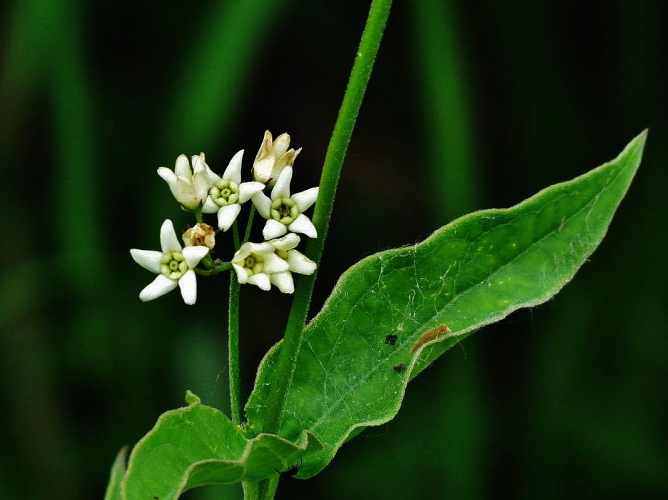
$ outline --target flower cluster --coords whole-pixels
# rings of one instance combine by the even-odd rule
[[[273,283],[282,293],[294,293],[294,286],[291,272],[310,275],[316,270],[316,264],[294,248],[301,242],[299,236],[294,233],[290,233],[279,239],[275,239],[261,243],[245,242],[235,254],[232,263],[241,284],[248,283],[253,284],[264,290],[269,290]]]
[[[204,153],[192,157],[190,162],[184,154],[178,157],[173,171],[165,167],[158,168],[158,175],[166,181],[173,195],[182,208],[193,213],[199,222],[183,234],[184,248],[179,242],[171,220],[165,220],[160,231],[161,251],[130,249],[131,256],[139,265],[159,275],[140,292],[140,300],[147,301],[160,297],[179,286],[185,304],[194,304],[197,297],[196,274],[209,275],[232,269],[236,272],[239,283],[256,285],[263,290],[269,290],[272,284],[284,293],[294,293],[293,273],[309,275],[315,272],[316,264],[296,249],[300,242],[298,233],[313,238],[317,237],[316,228],[304,212],[315,203],[318,193],[317,187],[291,195],[290,186],[294,162],[301,149],[289,149],[290,137],[285,133],[273,140],[271,133],[266,131],[251,171],[252,181],[242,182],[242,167],[243,149],[234,155],[221,176],[212,171],[206,162]],[[216,233],[228,231],[235,223],[241,211],[241,206],[249,200],[260,215],[266,220],[262,233],[264,241],[260,243],[243,242],[228,263],[212,257]],[[218,231],[202,222],[202,214],[213,214],[217,216]]]

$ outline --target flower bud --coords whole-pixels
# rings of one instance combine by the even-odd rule
[[[164,167],[160,167],[157,172],[168,184],[175,198],[185,209],[193,211],[198,209],[205,203],[210,185],[208,180],[207,169],[204,153],[202,153],[198,156],[192,156],[193,169],[191,167],[187,157],[182,154],[177,158],[174,171]]]
[[[272,140],[272,134],[266,130],[262,144],[257,154],[254,162],[252,171],[254,180],[262,183],[270,187],[274,186],[282,170],[287,166],[293,166],[294,161],[301,150],[288,149],[290,141],[290,137],[287,133],[283,133],[274,140]]]
[[[199,223],[187,230],[182,237],[186,247],[193,246],[204,246],[212,250],[215,245],[215,232],[214,228],[204,223]]]

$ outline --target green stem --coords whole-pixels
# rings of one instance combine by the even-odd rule
[[[250,215],[249,213],[247,225],[243,241],[244,243],[249,241],[251,229],[256,209],[254,205],[251,205]]]
[[[192,212],[195,216],[196,220],[198,224],[202,224],[203,222],[202,211],[201,206],[200,208],[192,211]]]
[[[264,480],[256,481],[243,481],[242,484],[245,499],[262,500],[269,500],[273,499],[278,485],[279,476],[277,473],[276,475]]]
[[[370,76],[390,10],[391,0],[373,0],[340,110],[328,148],[321,177],[318,198],[313,218],[313,222],[318,232],[318,238],[309,240],[305,254],[318,263],[320,262],[332,212],[336,189],[348,145]],[[280,350],[274,379],[275,385],[267,400],[267,411],[262,427],[262,432],[277,433],[287,391],[290,386],[303,337],[303,333],[315,280],[315,274],[308,276],[301,276],[297,284],[285,334]]]
[[[230,280],[228,322],[228,365],[231,419],[233,423],[239,425],[241,421],[242,408],[240,391],[241,391],[239,357],[239,316],[240,286],[235,272],[230,271]],[[236,222],[233,226],[233,238],[237,249],[239,237]]]
[[[219,274],[225,271],[231,270],[234,268],[230,262],[222,262],[217,260],[215,261],[211,261],[210,264],[211,265],[204,263],[210,268],[205,270],[198,268],[194,269],[195,273],[202,276],[211,276]]]
[[[240,248],[239,235],[238,226],[236,221],[235,221],[232,226],[233,240],[235,251],[239,249]]]

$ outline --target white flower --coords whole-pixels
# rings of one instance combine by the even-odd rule
[[[255,159],[252,170],[252,174],[255,181],[261,182],[269,187],[274,187],[281,172],[287,166],[292,166],[301,149],[296,150],[292,149],[288,150],[290,140],[290,136],[286,133],[282,134],[272,141],[272,134],[268,131],[266,131],[260,148]]]
[[[294,293],[294,284],[291,272],[300,274],[309,275],[314,273],[316,269],[316,264],[294,248],[300,243],[300,237],[294,233],[290,233],[281,238],[271,240],[267,242],[272,244],[276,250],[276,255],[288,263],[288,270],[281,272],[277,272],[270,275],[270,281],[284,293]]]
[[[246,202],[256,193],[263,190],[265,186],[259,182],[241,182],[241,169],[243,149],[232,158],[221,178],[207,167],[207,172],[210,188],[208,197],[203,207],[203,213],[217,213],[219,228],[224,231],[228,230],[233,224],[241,210],[241,204]]]
[[[189,246],[183,249],[178,240],[171,220],[167,219],[161,226],[160,235],[162,252],[134,249],[129,250],[133,258],[143,268],[158,274],[154,281],[147,286],[141,291],[139,296],[142,301],[152,300],[165,294],[179,286],[185,303],[191,305],[195,303],[197,297],[196,280],[196,275],[193,269],[210,250],[204,246]]]
[[[250,283],[257,286],[263,290],[269,290],[271,286],[270,274],[284,272],[290,267],[287,262],[276,255],[276,249],[272,244],[267,242],[261,243],[254,243],[248,242],[243,244],[235,254],[231,262],[236,273],[240,284]]]
[[[160,167],[157,172],[168,184],[172,193],[178,202],[185,208],[192,211],[200,207],[206,198],[210,187],[204,153],[202,153],[198,156],[192,156],[193,170],[186,156],[182,154],[177,158],[174,171],[164,167]]]
[[[264,193],[259,192],[252,196],[253,203],[259,212],[267,221],[263,230],[263,235],[266,240],[279,237],[286,234],[288,230],[297,233],[301,233],[313,238],[317,237],[317,230],[308,217],[302,213],[316,202],[319,187],[311,188],[290,196],[290,184],[293,168],[288,166],[281,173],[271,193],[271,197],[267,197]]]

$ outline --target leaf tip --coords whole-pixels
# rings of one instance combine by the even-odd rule
[[[186,391],[185,399],[186,403],[191,406],[197,405],[201,404],[201,399],[196,395],[189,390]]]
[[[637,139],[638,141],[643,143],[643,146],[647,138],[649,132],[649,128],[645,128],[637,137]]]
[[[644,148],[647,138],[649,132],[649,128],[646,128],[632,140],[626,148],[632,147],[636,147],[642,152]]]

